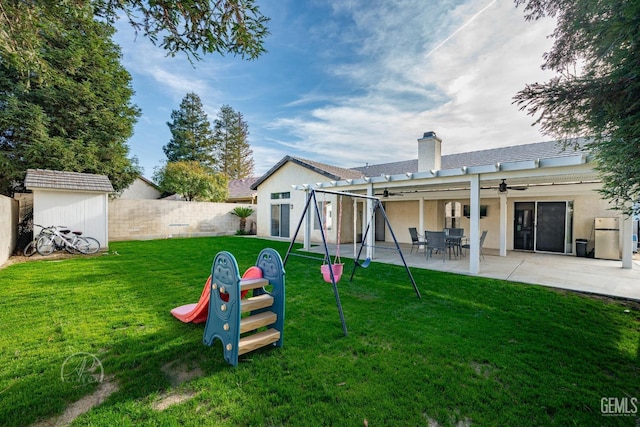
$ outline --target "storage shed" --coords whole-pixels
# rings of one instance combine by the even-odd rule
[[[44,226],[59,225],[67,226],[74,231],[82,231],[84,235],[96,238],[100,243],[102,248],[108,248],[108,195],[114,191],[112,184],[107,176],[94,174],[36,169],[28,169],[25,180],[25,188],[33,192],[33,223]],[[34,233],[40,231],[34,226]]]

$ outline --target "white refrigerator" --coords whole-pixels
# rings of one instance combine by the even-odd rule
[[[617,260],[621,260],[619,237],[620,230],[619,223],[619,218],[595,218],[595,223],[594,227],[595,231],[595,240],[594,244],[595,248],[595,258]]]

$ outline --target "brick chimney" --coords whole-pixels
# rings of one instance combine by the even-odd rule
[[[424,172],[432,170],[441,170],[441,148],[442,140],[436,136],[435,132],[429,131],[430,132],[425,132],[422,138],[418,139],[418,172]]]

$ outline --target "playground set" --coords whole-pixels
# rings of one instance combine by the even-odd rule
[[[251,267],[240,277],[238,265],[233,255],[226,251],[219,252],[214,259],[210,275],[197,303],[184,305],[170,310],[173,316],[185,323],[202,323],[206,321],[203,340],[204,344],[210,346],[218,339],[222,342],[225,361],[234,366],[238,365],[238,356],[269,345],[279,347],[283,346],[283,337],[285,297],[285,266],[290,255],[322,261],[321,273],[325,281],[332,285],[344,335],[348,333],[337,285],[342,276],[344,265],[340,258],[340,239],[342,216],[342,197],[362,198],[372,201],[371,217],[367,224],[351,273],[350,282],[358,268],[368,268],[372,258],[360,259],[377,212],[382,215],[395,244],[394,248],[383,246],[379,249],[395,249],[401,258],[418,298],[422,297],[408,267],[383,206],[379,198],[360,194],[312,189],[308,194],[306,204],[283,261],[278,252],[271,248],[262,249],[255,265]],[[323,258],[291,251],[306,216],[309,221],[313,214],[312,205],[319,222],[324,252]],[[332,194],[339,197],[338,225],[335,256],[332,262],[328,247],[326,221],[320,213],[316,193]],[[246,298],[248,291],[252,291],[252,297]]]
[[[394,242],[394,247],[379,246],[371,245],[372,248],[397,250],[418,298],[422,298],[402,252],[385,211],[383,205],[378,197],[346,192],[315,189],[309,189],[307,200],[296,229],[291,239],[283,264],[285,267],[290,255],[322,261],[321,272],[325,281],[332,284],[334,294],[341,322],[344,335],[348,334],[337,285],[341,278],[344,266],[340,258],[340,243],[342,211],[342,197],[348,197],[356,199],[365,199],[372,202],[372,206],[369,219],[352,269],[350,279],[352,281],[357,268],[367,268],[371,261],[370,257],[360,261],[363,249],[367,246],[367,237],[374,223],[377,212],[382,216]],[[305,216],[309,221],[313,215],[312,209],[314,209],[316,217],[321,225],[320,230],[324,253],[323,258],[291,251],[302,226]],[[336,255],[332,263],[328,246],[326,221],[320,211],[316,193],[335,195],[339,197],[338,226],[336,244]]]
[[[224,358],[227,363],[237,367],[239,356],[269,345],[283,347],[284,310],[285,306],[285,273],[281,257],[274,249],[266,248],[260,252],[255,266],[250,267],[240,278],[238,265],[233,255],[225,251],[219,252],[214,259],[210,276],[197,303],[184,305],[171,310],[171,314],[183,322],[202,323],[206,321],[203,340],[205,345],[212,346],[217,337],[222,343]],[[249,291],[253,291],[251,297],[245,298]]]

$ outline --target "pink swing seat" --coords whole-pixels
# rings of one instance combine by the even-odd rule
[[[333,271],[333,273],[336,283],[340,280],[343,272],[344,263],[335,263],[333,264],[323,264],[321,267],[321,272],[326,283],[332,283],[331,277],[330,266]]]

